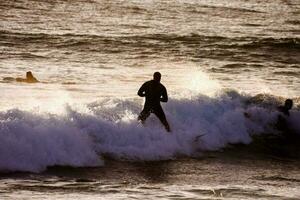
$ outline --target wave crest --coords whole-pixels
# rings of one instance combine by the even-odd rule
[[[172,133],[167,134],[157,118],[151,115],[144,126],[136,121],[142,105],[134,100],[126,100],[110,99],[85,105],[88,111],[82,112],[75,110],[68,105],[64,115],[57,115],[42,113],[27,112],[16,109],[0,112],[0,171],[32,171],[36,172],[44,170],[49,166],[57,165],[80,166],[97,166],[103,164],[102,155],[108,155],[116,159],[139,160],[153,160],[172,159],[178,156],[194,156],[205,151],[219,150],[231,144],[250,144],[253,136],[269,133],[276,134],[273,124],[277,121],[278,113],[274,108],[281,100],[273,96],[259,97],[244,96],[234,91],[228,91],[214,98],[202,95],[189,99],[172,99],[164,107],[168,119],[171,125]],[[298,125],[300,113],[297,109],[291,112],[290,122],[298,133],[300,129]],[[246,111],[251,117],[244,117]]]

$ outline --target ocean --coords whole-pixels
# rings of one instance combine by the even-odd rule
[[[200,199],[300,199],[300,0],[126,0],[0,0],[0,195],[0,199]],[[152,114],[143,125],[136,120],[143,107],[144,99],[137,96],[137,91],[144,82],[150,80],[156,70],[162,73],[161,81],[168,90],[169,102],[161,103],[173,132],[167,133],[156,117]],[[286,121],[287,129],[278,128],[278,116],[283,115],[277,108],[288,98],[293,99],[294,105]],[[24,78],[28,70],[41,82],[33,84],[16,82],[14,78]]]

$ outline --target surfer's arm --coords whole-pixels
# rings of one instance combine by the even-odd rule
[[[163,86],[162,94],[160,100],[162,102],[167,102],[168,101],[168,97],[166,88],[164,87]]]
[[[146,96],[145,93],[146,87],[146,83],[145,83],[139,88],[141,89],[139,89],[137,94],[141,97],[145,97]]]

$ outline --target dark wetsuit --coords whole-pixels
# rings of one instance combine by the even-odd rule
[[[31,83],[38,83],[39,82],[36,78],[32,77],[33,78],[25,78],[27,79],[20,78],[16,78],[17,83],[18,82]]]
[[[287,131],[288,129],[287,117],[289,117],[290,116],[289,109],[288,109],[284,106],[279,106],[277,110],[285,115],[279,114],[278,116],[277,125],[276,123],[277,129],[279,129],[281,131]]]
[[[286,116],[290,116],[289,109],[288,109],[284,106],[279,106],[278,108],[278,112],[279,111],[286,115]]]
[[[165,127],[167,131],[171,131],[162,108],[160,104],[160,102],[166,102],[168,101],[168,97],[166,88],[159,82],[154,80],[150,80],[150,81],[145,82],[141,87],[138,92],[139,97],[145,97],[146,99],[144,107],[138,118],[140,120],[143,122],[148,118],[151,113],[154,113],[160,120]]]

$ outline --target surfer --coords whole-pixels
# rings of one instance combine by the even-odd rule
[[[291,99],[286,99],[285,104],[283,106],[279,106],[277,110],[285,115],[280,114],[278,115],[278,119],[276,125],[279,130],[284,131],[289,130],[287,122],[287,117],[291,116],[290,115],[289,111],[293,106],[293,100]]]
[[[16,78],[16,81],[19,82],[31,83],[35,83],[39,82],[33,75],[31,71],[27,71],[29,72],[26,72],[26,76],[25,80],[24,78]]]
[[[168,123],[163,110],[160,104],[160,102],[166,102],[168,101],[168,97],[166,88],[160,83],[161,78],[161,74],[159,72],[155,72],[153,75],[153,80],[148,81],[143,84],[140,89],[139,89],[137,94],[141,97],[145,97],[146,99],[144,107],[138,118],[143,124],[152,112],[153,113],[159,118],[159,119],[164,126],[167,131],[170,132],[170,127]]]
[[[27,71],[29,72],[26,72],[26,78],[21,78],[5,77],[4,76],[3,81],[7,82],[18,81],[16,82],[31,83],[35,83],[39,82],[33,75],[31,71]]]
[[[29,72],[26,72],[26,78],[21,78],[5,77],[4,76],[3,81],[10,82],[15,81],[25,83],[37,83],[39,82],[33,75],[31,71],[27,71]]]
[[[288,116],[290,115],[289,111],[293,106],[293,100],[291,99],[286,99],[284,106],[280,106],[279,105],[278,110],[284,114],[284,115]]]

